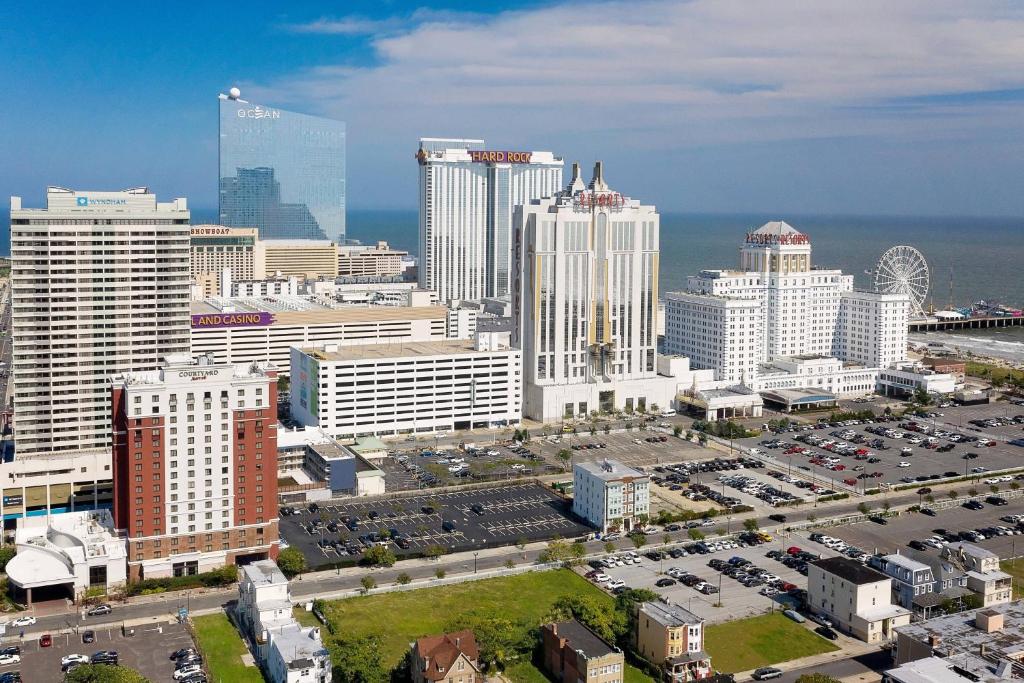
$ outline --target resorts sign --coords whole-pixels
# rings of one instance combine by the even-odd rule
[[[777,234],[764,234],[756,233],[746,233],[746,244],[767,246],[776,245],[805,245],[810,244],[809,236],[799,233]]]

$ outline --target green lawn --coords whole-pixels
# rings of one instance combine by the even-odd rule
[[[264,679],[257,666],[245,666],[241,658],[248,652],[238,632],[223,613],[213,615],[194,617],[193,622],[199,646],[205,658],[212,680],[217,681],[231,681],[231,683],[263,683]]]
[[[1015,600],[1024,594],[1024,570],[1024,559],[1015,559],[1000,562],[1001,569],[1007,573],[1012,575],[1013,579],[1013,596]]]
[[[505,669],[504,675],[514,683],[553,683],[551,678],[546,675],[531,662],[519,662]],[[624,683],[653,683],[652,679],[640,670],[627,664],[624,673]]]
[[[396,665],[409,647],[409,643],[420,637],[441,632],[450,620],[471,612],[499,614],[513,621],[524,620],[540,625],[556,600],[564,595],[584,593],[595,596],[612,608],[612,599],[581,577],[568,569],[525,573],[518,575],[408,591],[358,597],[328,602],[324,612],[336,633],[351,637],[375,634],[382,638],[384,664],[389,667]]]
[[[779,613],[707,626],[705,634],[705,649],[711,657],[713,668],[723,672],[735,673],[808,656],[838,650],[836,646],[807,628],[792,621]]]

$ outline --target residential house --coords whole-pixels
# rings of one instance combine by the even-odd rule
[[[995,553],[970,543],[958,542],[946,546],[941,553],[943,558],[966,573],[966,587],[981,598],[981,607],[987,607],[1007,603],[1012,599],[1012,576],[1000,569],[999,558]]]
[[[323,645],[320,629],[316,627],[302,627],[292,616],[293,604],[287,579],[272,560],[262,560],[242,566],[242,575],[239,582],[239,596],[236,613],[240,630],[252,644],[252,650],[269,683],[332,683],[332,668],[329,651]]]
[[[647,660],[662,667],[667,681],[682,683],[709,678],[713,675],[710,657],[703,649],[704,626],[702,619],[691,612],[674,604],[651,601],[637,605],[635,615],[635,635],[637,652]]]
[[[649,475],[613,460],[605,460],[600,462],[579,462],[574,465],[573,512],[601,531],[617,530],[627,532],[644,525],[650,511],[649,485],[650,481]]]
[[[482,683],[483,679],[479,664],[479,649],[473,632],[467,629],[459,632],[423,637],[412,643],[411,679],[413,683],[441,682],[448,683]]]
[[[545,668],[556,680],[566,683],[622,683],[624,679],[624,657],[622,651],[605,641],[574,618],[568,621],[545,624],[541,629]]]
[[[808,605],[814,612],[822,614],[829,618],[838,629],[869,643],[877,643],[892,637],[895,628],[910,622],[911,612],[902,606],[892,604],[892,581],[890,576],[876,569],[862,565],[859,561],[844,557],[815,560],[808,565]]]

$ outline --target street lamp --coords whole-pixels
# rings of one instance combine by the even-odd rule
[[[473,552],[474,560],[474,574],[478,573],[477,572],[477,559],[479,554],[478,550]]]

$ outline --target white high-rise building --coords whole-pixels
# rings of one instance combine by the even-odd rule
[[[190,351],[190,217],[185,198],[162,204],[145,187],[119,192],[88,192],[49,187],[46,209],[23,209],[20,197],[11,197],[13,377],[15,402],[15,435],[19,456],[98,449],[105,454],[108,477],[111,441],[110,376],[121,373],[157,370],[165,356]]]
[[[907,298],[900,295],[853,291],[853,275],[844,275],[841,270],[812,268],[810,239],[784,222],[773,221],[746,235],[739,270],[705,270],[688,279],[688,291],[666,295],[666,349],[689,357],[694,368],[715,370],[716,379],[740,382],[753,387],[762,364],[795,357],[834,357],[845,362],[879,369],[905,359],[907,328]]]
[[[419,228],[419,285],[437,292],[442,303],[460,300],[477,301],[487,296],[503,296],[509,293],[513,238],[512,219],[514,208],[531,200],[553,195],[561,187],[563,161],[549,152],[485,151],[483,140],[422,138],[417,156],[420,167]]]
[[[524,375],[524,413],[533,419],[548,420],[616,409],[637,410],[669,406],[674,397],[675,379],[658,375],[656,328],[659,244],[659,217],[653,206],[643,205],[608,188],[598,161],[593,180],[585,187],[575,164],[573,178],[566,190],[551,198],[536,200],[516,210],[515,224],[519,242],[516,254],[516,278],[513,287],[514,344],[522,348]]]
[[[848,362],[861,364],[869,367],[885,369],[906,360],[910,303],[905,294],[856,291],[844,293],[841,299],[835,350],[834,355]]]

